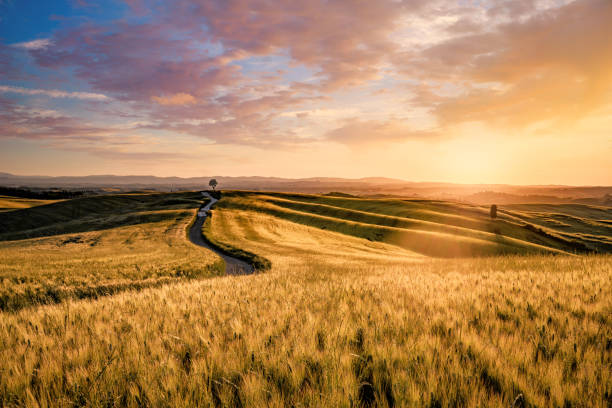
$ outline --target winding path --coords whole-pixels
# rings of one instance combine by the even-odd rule
[[[204,239],[202,235],[202,227],[205,220],[210,209],[218,200],[214,198],[206,192],[201,192],[202,195],[210,200],[207,204],[200,207],[197,214],[197,218],[195,222],[189,230],[189,238],[191,242],[199,246],[209,249],[221,257],[225,261],[226,267],[225,274],[232,275],[239,275],[252,274],[254,270],[252,266],[242,260],[229,256],[210,246]]]

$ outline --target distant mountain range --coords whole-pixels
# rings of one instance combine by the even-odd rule
[[[398,179],[379,177],[371,177],[356,179],[321,177],[294,179],[274,177],[233,177],[217,176],[184,178],[176,177],[96,175],[88,176],[22,176],[5,173],[0,173],[0,186],[50,190],[57,189],[89,190],[102,192],[138,190],[155,190],[160,191],[206,189],[210,179],[214,178],[218,181],[220,189],[229,189],[318,193],[340,192],[364,196],[388,197],[392,196],[401,197],[462,200],[480,204],[496,203],[500,204],[546,202],[570,202],[612,206],[612,186],[571,186],[549,185],[522,186],[498,184],[461,184],[430,182],[410,182]]]

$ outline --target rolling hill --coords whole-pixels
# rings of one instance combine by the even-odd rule
[[[608,407],[610,391],[610,307],[612,275],[610,255],[569,255],[574,252],[608,251],[610,208],[579,205],[501,206],[497,220],[490,220],[487,207],[447,201],[351,197],[346,194],[321,195],[227,191],[204,223],[204,233],[220,243],[267,258],[272,265],[263,273],[205,279],[223,274],[216,254],[191,244],[185,234],[202,199],[198,193],[133,193],[77,198],[0,213],[0,396],[0,406],[221,406],[265,407],[269,406],[390,407],[414,406],[515,407],[581,406]]]
[[[529,212],[519,207],[501,211],[497,219],[490,219],[488,207],[453,202],[407,199],[366,199],[341,196],[250,192],[225,192],[214,213],[223,213],[224,220],[232,217],[232,213],[237,211],[254,213],[260,217],[264,215],[319,229],[393,245],[418,254],[436,257],[463,257],[514,254],[612,252],[611,231],[612,208],[577,205],[563,207],[551,205],[547,208],[551,216],[563,216],[576,221],[574,227],[561,227],[551,224],[543,224],[544,218],[535,219]],[[249,228],[256,230],[266,223],[262,218],[261,222],[252,221]],[[211,223],[215,224],[218,218],[213,217]],[[237,224],[247,222],[236,219]]]
[[[196,193],[174,193],[170,194],[126,194],[79,198],[50,203],[29,208],[18,208],[0,213],[0,311],[12,311],[36,305],[57,303],[69,299],[95,298],[124,291],[164,285],[181,280],[207,277],[224,273],[224,263],[214,254],[200,249],[186,240],[186,229],[192,220],[202,197]]]
[[[160,191],[193,190],[207,188],[209,179],[215,177],[222,189],[309,193],[318,194],[335,191],[363,196],[388,196],[467,201],[476,204],[555,203],[577,203],[612,206],[612,186],[578,186],[544,185],[523,186],[498,184],[460,184],[433,182],[414,182],[392,178],[378,177],[350,178],[328,177],[292,178],[254,176],[242,177],[213,176],[193,177],[161,177],[142,175],[117,176],[113,175],[69,176],[22,176],[5,173],[0,173],[0,186],[46,189],[96,190],[100,192],[115,192],[150,189]]]

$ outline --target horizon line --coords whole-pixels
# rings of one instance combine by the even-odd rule
[[[4,175],[15,177],[30,178],[46,178],[50,179],[57,178],[68,178],[111,177],[149,177],[161,179],[170,178],[176,178],[186,180],[200,178],[263,178],[296,181],[305,181],[313,179],[339,179],[349,181],[362,181],[370,179],[386,179],[408,184],[444,184],[468,186],[481,186],[485,185],[492,186],[542,187],[571,187],[575,188],[584,187],[589,187],[593,188],[600,187],[604,188],[608,187],[612,187],[612,185],[592,184],[575,185],[569,184],[556,184],[552,183],[544,184],[521,184],[480,182],[476,183],[465,183],[442,181],[411,181],[399,178],[384,176],[369,176],[354,178],[349,177],[331,176],[290,177],[268,176],[257,175],[227,176],[222,175],[204,176],[191,176],[187,177],[179,176],[160,176],[149,174],[100,174],[47,176],[34,174],[32,175],[16,174],[7,172],[0,172],[0,177]]]

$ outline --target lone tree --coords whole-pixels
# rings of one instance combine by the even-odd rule
[[[212,187],[213,191],[215,191],[215,189],[218,184],[216,180],[216,178],[215,180],[214,178],[209,181],[209,186]]]
[[[497,217],[497,205],[493,204],[490,208],[490,216],[493,220],[494,219]]]

